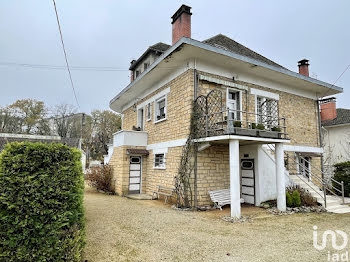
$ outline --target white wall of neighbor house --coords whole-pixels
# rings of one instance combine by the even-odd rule
[[[337,163],[342,162],[350,161],[350,124],[345,125],[340,125],[323,128],[324,159],[325,165],[333,165]]]

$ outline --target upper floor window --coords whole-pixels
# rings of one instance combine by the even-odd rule
[[[257,97],[257,122],[265,125],[265,127],[269,129],[275,126],[278,126],[278,117],[279,113],[278,106],[278,101],[274,99],[263,97]]]
[[[147,121],[150,121],[151,119],[151,111],[152,111],[151,107],[151,103],[148,103],[146,107],[146,111],[147,117],[146,116]]]
[[[167,109],[167,100],[166,96],[164,96],[155,101],[155,122],[158,122],[166,119]]]
[[[135,78],[136,78],[140,75],[140,71],[138,70],[136,70],[135,73]]]
[[[145,70],[149,67],[149,63],[144,63],[144,70]]]

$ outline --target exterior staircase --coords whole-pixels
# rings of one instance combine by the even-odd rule
[[[309,179],[298,172],[296,173],[289,173],[289,181],[285,181],[289,184],[294,184],[299,186],[310,193],[316,199],[318,203],[325,207],[328,212],[340,214],[346,213],[350,213],[350,201],[345,202],[344,197],[344,184],[334,180],[333,178],[330,178],[330,181],[326,181],[322,178],[316,175],[310,170],[309,175],[311,179]],[[275,151],[274,145],[270,145],[268,144],[264,151],[269,154],[274,155]],[[300,168],[300,164],[292,158],[287,154],[285,155],[289,160]],[[305,159],[302,160],[309,162],[310,169],[314,169],[318,171],[321,175],[325,175],[323,172],[315,167],[312,167],[311,163]],[[332,185],[332,182],[336,183],[342,188],[340,190]],[[322,189],[314,183],[313,184],[312,179],[320,185],[324,185]],[[327,194],[322,190],[324,189]],[[339,196],[340,193],[343,197]]]
[[[305,177],[301,176],[303,175],[298,175],[294,174],[289,176],[290,181],[294,184],[298,185],[305,190],[306,190],[315,198],[316,198],[318,203],[322,204],[322,206],[325,206],[324,196],[324,192],[316,185]],[[342,198],[338,196],[328,195],[326,197],[326,208],[328,212],[336,213],[339,214],[346,213],[350,213],[350,206],[346,204],[343,204],[342,199]]]

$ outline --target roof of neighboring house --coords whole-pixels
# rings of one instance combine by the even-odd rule
[[[350,109],[347,109],[339,108],[335,110],[337,111],[337,116],[336,118],[332,120],[322,121],[322,126],[330,126],[346,124],[350,124]]]
[[[61,143],[66,145],[70,147],[79,148],[80,146],[80,138],[59,138],[53,137],[51,138],[43,136],[32,136],[32,138],[28,138],[31,136],[27,135],[24,137],[19,137],[21,136],[13,137],[9,136],[2,137],[4,136],[0,136],[0,152],[2,151],[7,143],[16,142],[24,142],[43,143]]]
[[[285,68],[280,65],[259,54],[248,48],[228,37],[222,34],[218,34],[218,35],[212,37],[206,40],[202,41],[202,42],[218,48],[224,49],[224,50],[239,54],[243,56],[249,57],[251,58],[270,65],[282,68]]]
[[[135,61],[133,61],[129,68],[129,70],[132,70],[138,65],[140,61],[152,51],[162,53],[166,51],[170,46],[170,45],[160,42],[151,46]]]

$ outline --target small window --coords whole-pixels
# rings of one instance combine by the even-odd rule
[[[149,67],[149,63],[144,63],[144,70],[145,70]]]
[[[151,103],[148,103],[146,108],[147,112],[147,121],[150,121],[151,119],[151,109],[152,111],[151,107]]]
[[[154,167],[157,168],[165,168],[165,154],[155,154],[154,157]]]
[[[136,70],[135,74],[136,78],[140,75],[140,71],[138,70]]]
[[[166,108],[167,104],[166,97],[165,97],[158,99],[156,102],[155,118],[155,122],[163,120],[167,119],[166,118],[166,110],[167,112]]]

